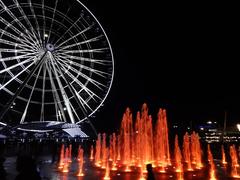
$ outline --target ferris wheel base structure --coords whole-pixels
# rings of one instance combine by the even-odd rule
[[[68,123],[53,121],[46,121],[44,122],[33,122],[23,123],[18,125],[14,127],[11,127],[4,123],[0,122],[0,126],[19,131],[21,131],[33,133],[52,133],[57,132],[60,134],[68,134],[69,137],[76,138],[74,137],[83,138],[89,138],[89,136],[84,132],[82,130],[80,125]]]

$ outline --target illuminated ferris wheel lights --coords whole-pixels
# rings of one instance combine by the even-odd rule
[[[14,108],[20,117],[20,123],[36,120],[35,113],[41,122],[51,120],[75,123],[76,122],[81,122],[96,112],[101,106],[108,94],[112,83],[114,72],[114,64],[111,46],[104,30],[101,25],[92,13],[78,0],[69,0],[68,4],[62,0],[50,0],[46,1],[30,0],[23,0],[19,2],[16,0],[0,0],[0,82],[0,97],[7,97],[1,102],[3,111],[0,115],[0,122],[9,110]],[[82,12],[78,18],[74,12]]]

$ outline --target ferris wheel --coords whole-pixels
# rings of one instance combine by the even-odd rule
[[[0,122],[8,124],[9,120],[18,119],[18,123],[54,121],[73,123],[79,123],[91,116],[102,106],[110,90],[112,84],[114,73],[114,61],[111,46],[107,36],[103,28],[94,15],[78,0],[0,0],[0,106],[1,110],[0,117]]]

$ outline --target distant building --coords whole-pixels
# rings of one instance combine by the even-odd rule
[[[209,143],[236,143],[240,142],[240,132],[236,125],[235,127],[230,127],[226,128],[225,133],[223,129],[223,128],[218,125],[217,122],[208,121],[208,122],[199,126],[198,127],[198,131],[202,141]]]

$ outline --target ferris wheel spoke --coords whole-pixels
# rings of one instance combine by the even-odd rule
[[[0,53],[4,52],[13,53],[32,53],[32,51],[27,49],[12,49],[0,48]]]
[[[96,102],[98,101],[95,99],[95,97],[99,99],[101,101],[103,100],[95,93],[86,86],[79,81],[76,77],[77,76],[75,76],[70,72],[63,66],[62,67],[65,73],[66,72],[71,79],[72,77],[72,82],[70,82],[71,85],[74,81],[75,82],[81,87],[81,89],[85,91],[89,96],[90,97]]]
[[[63,98],[64,102],[65,105],[69,116],[72,123],[76,122],[75,121],[73,115],[72,110],[69,104],[70,102],[67,96],[67,93],[65,91],[61,81],[57,73],[56,67],[55,66],[53,60],[52,54],[49,52],[48,51],[49,55],[51,64],[53,68],[53,71],[57,81],[61,94]]]
[[[58,0],[56,0],[55,3],[54,7],[53,14],[50,27],[49,32],[47,39],[47,42],[48,44],[52,31],[53,22],[55,18],[56,9],[58,4]]]
[[[41,8],[42,6],[42,10],[43,24],[43,37],[42,35],[43,39],[43,43],[45,43],[45,34],[46,36],[45,29],[46,25],[45,16],[44,4],[44,0],[41,0],[42,4]]]
[[[30,50],[28,49],[32,50],[36,50],[37,49],[32,49],[34,48],[26,44],[22,44],[10,41],[4,39],[0,39],[0,43],[1,43],[15,47],[20,47],[26,50]]]
[[[51,70],[48,64],[49,63],[46,63],[46,67],[49,77],[52,89],[53,97],[54,102],[55,106],[56,107],[59,107],[61,114],[59,113],[58,108],[56,108],[56,109],[57,112],[55,113],[59,114],[60,118],[63,117],[63,121],[66,122],[67,122],[65,115],[65,113],[63,107],[61,103],[60,97],[57,90],[55,83],[54,83]]]
[[[7,36],[13,40],[14,40],[27,46],[28,47],[30,48],[28,49],[32,49],[32,44],[31,46],[27,43],[30,43],[24,39],[20,38],[20,36],[18,37],[14,35],[13,34],[8,32],[5,30],[0,29],[0,33],[1,33]],[[20,33],[19,35],[21,35]]]
[[[94,42],[100,40],[103,36],[104,38],[104,35],[100,35],[98,36],[84,41],[69,45],[65,46],[59,46],[58,48],[61,50],[67,49],[77,46],[88,43]]]
[[[64,53],[58,53],[54,56],[56,56],[64,58],[66,57],[70,59],[78,60],[82,61],[89,62],[97,64],[106,65],[111,63],[111,61],[107,60],[103,60],[91,58],[89,58],[78,56],[69,55]]]
[[[38,71],[37,76],[35,79],[34,83],[32,87],[31,92],[29,96],[28,101],[22,116],[21,119],[20,123],[22,124],[24,121],[25,120],[29,105],[31,101],[32,97],[36,84],[38,80],[38,78],[40,74],[42,67],[43,64],[40,65],[42,66],[40,66]]]
[[[63,33],[61,37],[58,38],[58,39],[54,44],[55,47],[57,43],[70,31],[78,22],[78,21],[82,19],[82,16],[80,16],[67,30]]]
[[[21,46],[23,46],[26,45],[25,46],[31,49],[36,49],[33,45],[34,41],[27,36],[23,33],[21,32],[10,23],[9,23],[1,17],[0,18],[0,22],[5,23],[3,24],[7,26],[5,27],[9,27],[12,30],[17,34],[20,36],[13,40],[17,41],[16,40],[23,44],[25,44]],[[7,32],[3,30],[2,29],[2,33],[4,34]],[[12,33],[11,38],[15,36]],[[21,37],[23,38],[20,38]]]
[[[2,1],[3,0],[0,0],[0,5],[9,15],[12,19],[16,21],[16,22],[28,36],[34,43],[34,37],[28,30],[21,22],[10,10]],[[37,40],[36,38],[35,41]]]
[[[98,70],[94,69],[76,62],[72,61],[69,59],[65,57],[65,59],[63,56],[64,60],[61,58],[58,59],[62,62],[65,62],[69,64],[69,66],[74,65],[80,68],[84,69],[88,71],[96,74],[104,78],[106,78],[106,75],[110,76],[109,75],[111,74]]]
[[[110,49],[106,47],[106,48],[91,49],[86,49],[72,50],[56,50],[57,53],[58,51],[66,54],[73,53],[102,53],[106,51],[107,50],[108,50]]]
[[[72,6],[68,7],[68,8],[61,21],[59,24],[63,24],[63,23],[66,19],[67,15],[70,10]],[[61,26],[59,26],[57,30],[58,31],[63,27]],[[54,42],[56,38],[56,36],[54,36],[52,42]]]
[[[33,60],[30,58],[28,59],[23,61],[8,67],[2,70],[0,70],[0,74],[8,71],[22,65],[27,63]]]
[[[59,67],[57,63],[56,62],[57,67],[59,70],[59,71],[66,83],[69,83],[69,84],[73,91],[72,93],[74,96],[75,94],[78,99],[79,99],[82,106],[85,110],[86,111],[85,105],[86,106],[92,111],[93,111],[93,110],[82,97],[78,94],[77,90],[67,81],[63,73],[61,68]]]
[[[80,35],[91,29],[93,26],[92,24],[91,26],[89,26],[75,35],[70,37],[70,38],[64,41],[58,45],[56,45],[56,49],[60,47],[64,44],[75,38]]]
[[[72,95],[77,97],[81,105],[81,106],[84,110],[84,112],[87,112],[87,109],[84,107],[88,107],[88,110],[89,108],[92,112],[94,110],[87,104],[85,100],[84,101],[80,95],[79,97],[79,95],[74,87],[70,84],[68,85],[71,85],[67,87],[69,88],[71,93],[72,93]],[[63,79],[67,84],[68,82],[64,76],[61,69],[58,67],[58,66],[57,64],[58,71],[56,71],[60,73],[63,78]],[[75,109],[72,105],[70,101],[69,100],[69,104],[74,113],[76,114],[78,118],[79,118],[76,112],[75,113]]]
[[[23,17],[29,28],[30,29],[33,36],[36,41],[35,42],[40,49],[41,46],[37,37],[36,38],[36,33],[30,21],[27,16],[18,2],[18,0],[13,0],[15,3],[19,11]]]
[[[71,72],[67,71],[69,70],[60,64],[62,63],[59,63],[59,59],[60,58],[56,58],[58,61],[55,62],[58,62],[61,67],[62,69],[63,67],[64,72],[68,74],[67,75],[71,78],[72,78],[72,82],[69,83],[72,84],[74,82],[76,82],[81,88],[80,92],[82,90],[86,91],[86,92],[93,100],[97,102],[97,99],[96,101],[95,97],[99,99],[98,100],[102,101],[102,98],[101,98],[95,93],[86,86],[81,82],[77,79],[77,76],[74,76]]]
[[[70,107],[71,107],[74,113],[78,120],[80,120],[80,119],[75,109],[71,103],[70,102]]]
[[[43,80],[42,84],[43,82],[42,89],[42,101],[41,110],[40,121],[44,121],[44,106],[45,102],[44,104],[45,96],[45,91],[46,77],[46,63],[44,63],[43,66]]]
[[[35,57],[32,63],[30,64],[24,69],[14,76],[8,81],[4,84],[5,85],[0,84],[0,91],[2,89],[10,83],[20,75],[24,72],[28,70],[28,68],[30,68],[34,63],[35,65],[35,61],[39,58],[37,57]]]
[[[33,57],[31,56],[38,54],[36,53],[29,53],[25,54],[16,56],[14,56],[3,58],[0,59],[0,62],[9,61],[13,60],[20,59],[28,57]]]
[[[79,101],[81,105],[84,109],[85,112],[87,112],[86,108],[84,107],[87,106],[92,112],[93,110],[83,98],[78,94],[76,89],[71,85],[72,84],[68,82],[65,77],[62,71],[62,70],[58,65],[58,64],[54,58],[53,59],[55,60],[56,66],[59,70],[60,74],[63,78],[66,83],[70,85],[68,86],[70,90],[70,91]]]
[[[32,4],[31,0],[28,0],[31,12],[34,18],[33,18],[35,21],[37,32],[39,39],[43,47],[43,43],[41,37],[39,24],[37,18],[33,7]]]
[[[99,85],[105,86],[104,85],[96,81],[84,74],[78,70],[72,67],[71,67],[65,63],[64,62],[62,63],[58,63],[62,66],[64,66],[69,69],[73,72],[77,74],[77,76],[79,75],[85,79],[86,80],[90,82],[96,87],[101,90],[103,90]],[[66,73],[70,72],[68,71],[68,69]]]
[[[97,87],[102,90],[104,90],[99,86],[106,87],[105,85],[97,81],[86,75],[77,69],[73,68],[75,67],[70,66],[64,62],[63,63],[62,65],[70,69],[70,70],[78,75],[79,75],[85,79],[90,82]]]

